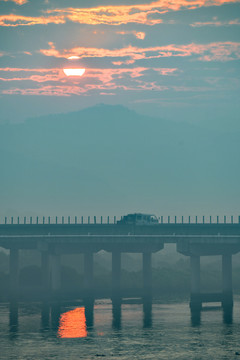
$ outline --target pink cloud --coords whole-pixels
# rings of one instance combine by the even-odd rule
[[[50,96],[48,95],[57,96],[86,95],[93,91],[97,91],[103,95],[115,94],[115,90],[133,91],[154,90],[162,91],[166,89],[166,86],[159,85],[155,82],[150,82],[145,78],[150,75],[146,73],[150,71],[162,74],[171,73],[178,69],[168,69],[164,68],[150,69],[143,67],[138,67],[130,69],[128,68],[100,69],[87,69],[85,75],[79,79],[66,77],[61,69],[36,69],[0,68],[0,81],[11,84],[18,83],[22,85],[9,88],[5,88],[0,92],[3,94],[40,95]],[[31,81],[34,85],[25,89],[26,81]]]
[[[126,35],[131,34],[135,36],[135,37],[139,39],[144,40],[146,35],[145,32],[129,31],[120,31],[116,32],[117,34]]]
[[[132,63],[138,60],[159,58],[166,57],[181,57],[198,56],[197,59],[204,61],[226,61],[240,58],[240,42],[218,42],[207,44],[197,44],[193,43],[185,45],[178,45],[172,44],[164,46],[148,47],[145,48],[129,46],[124,48],[116,49],[93,48],[77,47],[70,49],[57,50],[53,43],[49,42],[50,49],[41,49],[39,52],[46,56],[50,56],[58,58],[68,58],[71,56],[78,56],[79,59],[86,58],[127,58],[129,59],[113,61],[114,66],[128,63]]]

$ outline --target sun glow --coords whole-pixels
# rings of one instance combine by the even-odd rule
[[[85,69],[63,69],[64,74],[67,76],[81,76],[85,73]]]
[[[67,60],[71,60],[80,59],[80,57],[78,56],[71,56],[67,58],[69,59]]]
[[[85,309],[86,308],[82,307],[81,308],[77,308],[61,314],[59,325],[58,333],[58,337],[63,338],[82,338],[87,337],[86,319],[85,314]]]

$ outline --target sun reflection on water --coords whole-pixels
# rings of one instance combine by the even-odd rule
[[[61,314],[58,331],[58,337],[63,338],[82,338],[87,337],[86,320],[85,313],[85,309],[84,307],[80,307]]]

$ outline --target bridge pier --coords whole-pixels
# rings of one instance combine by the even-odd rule
[[[190,257],[191,277],[191,290],[190,303],[190,307],[192,311],[197,311],[201,310],[202,304],[200,292],[201,292],[200,285],[200,256],[198,255],[191,255]]]
[[[143,269],[143,302],[151,302],[152,300],[152,255],[151,251],[145,251],[142,253]]]
[[[121,252],[118,250],[112,252],[112,302],[117,303],[117,302],[121,303]]]
[[[61,288],[61,259],[59,254],[53,254],[51,257],[51,289],[53,293],[59,292]]]
[[[94,296],[93,291],[93,252],[91,251],[86,251],[84,254],[84,284],[85,300],[86,302],[90,302],[93,301]]]
[[[233,299],[232,278],[232,255],[230,254],[225,254],[223,255],[222,256],[222,306],[225,311],[228,311],[232,309],[233,305]]]
[[[10,279],[10,301],[13,302],[17,301],[18,300],[19,290],[19,249],[17,248],[11,248],[10,251],[9,263]]]
[[[43,299],[45,299],[49,297],[50,293],[50,282],[51,278],[50,273],[50,256],[48,251],[41,251],[41,266],[42,284],[42,295]]]

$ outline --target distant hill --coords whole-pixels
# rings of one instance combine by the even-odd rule
[[[132,211],[160,212],[164,210],[166,215],[180,211],[192,212],[219,209],[238,211],[240,192],[239,182],[240,176],[239,158],[240,152],[240,132],[224,133],[216,129],[209,130],[185,123],[179,123],[140,115],[122,106],[99,105],[76,112],[32,118],[21,124],[0,124],[0,143],[1,165],[0,187],[1,203],[0,215],[12,212],[30,214],[89,214],[106,215],[110,212],[117,215]]]

